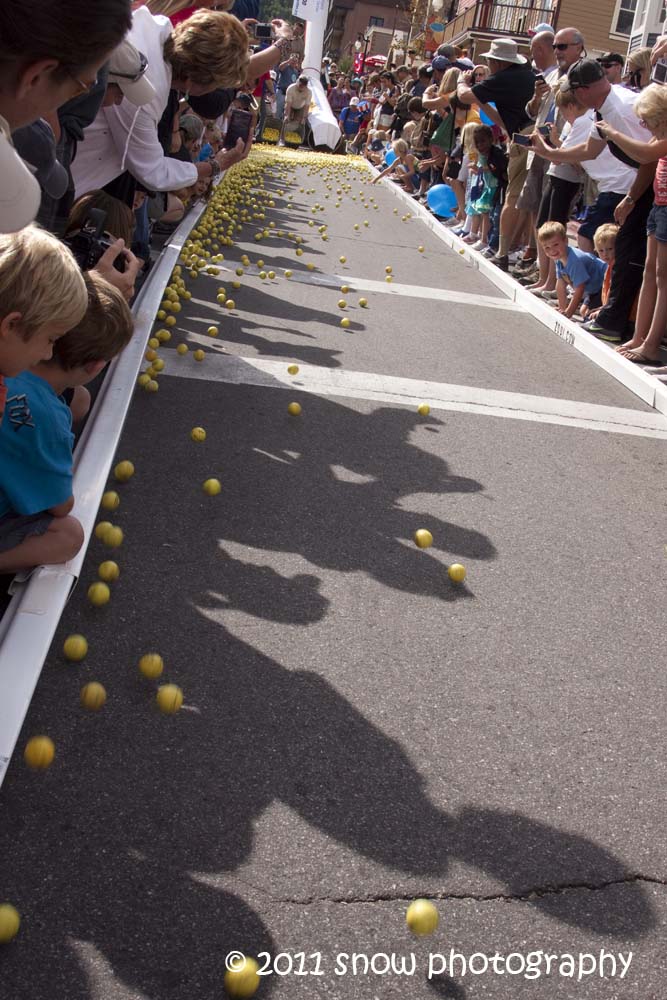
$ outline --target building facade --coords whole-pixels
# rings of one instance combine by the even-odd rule
[[[588,54],[594,57],[606,51],[613,51],[626,55],[638,3],[647,4],[651,0],[526,0],[522,3],[502,2],[495,0],[458,0],[455,12],[449,17],[450,9],[445,8],[446,23],[433,25],[444,30],[434,33],[438,40],[459,45],[474,59],[487,50],[489,40],[494,37],[507,36],[515,39],[525,52],[529,48],[531,30],[541,23],[548,23],[556,30],[565,27],[576,27],[585,36]],[[433,16],[431,12],[432,1],[427,7],[427,22],[417,27],[428,36]]]
[[[336,59],[354,55],[355,42],[360,42],[363,50],[365,46],[369,55],[384,48],[384,55],[392,47],[391,43],[393,36],[397,40],[409,34],[411,26],[411,16],[409,12],[410,0],[360,0],[334,0],[330,8],[324,46],[324,53]]]

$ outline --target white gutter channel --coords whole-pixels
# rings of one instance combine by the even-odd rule
[[[166,285],[185,241],[207,206],[199,201],[188,213],[161,254],[133,306],[135,325],[134,335],[120,357],[112,362],[75,452],[73,492],[75,497],[73,513],[81,523],[85,534],[85,543],[75,558],[64,565],[38,567],[27,579],[14,581],[11,590],[13,597],[0,623],[0,786],[3,781],[36,685],[66,604],[77,582],[99,511],[99,507],[131,401],[156,313]]]

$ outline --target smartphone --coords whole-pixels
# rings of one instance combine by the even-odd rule
[[[271,23],[256,23],[254,26],[254,34],[255,38],[264,40],[272,38],[272,27]]]
[[[230,149],[235,146],[240,137],[245,143],[248,138],[250,131],[252,116],[249,112],[241,110],[235,109],[231,114],[227,131],[222,148]]]
[[[543,74],[541,73],[536,73],[535,75],[535,79],[537,82],[544,83],[546,82]]]
[[[651,76],[651,82],[663,85],[667,82],[667,58],[663,58],[658,59],[658,60],[653,68]]]
[[[529,148],[532,147],[532,141],[530,135],[524,135],[520,133],[513,133],[512,141],[519,145]]]
[[[551,133],[551,126],[546,124],[538,127],[537,130],[542,137],[549,140]]]

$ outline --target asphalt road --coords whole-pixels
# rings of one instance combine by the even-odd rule
[[[118,454],[137,466],[112,520],[123,527],[125,542],[112,553],[95,539],[35,695],[18,749],[36,732],[52,735],[58,755],[48,772],[30,773],[18,751],[0,793],[0,898],[14,902],[24,918],[20,935],[0,952],[0,997],[5,1000],[208,1000],[222,997],[226,953],[282,955],[256,995],[284,1000],[572,998],[666,1000],[665,775],[665,429],[644,404],[526,314],[513,308],[487,280],[406,212],[391,188],[328,173],[352,168],[303,155],[298,165],[287,159],[264,179],[275,206],[245,225],[217,274],[185,279],[193,295],[178,314],[156,395],[137,390]],[[153,705],[156,683],[139,677],[136,661],[150,649],[165,656],[165,680],[181,685],[186,703],[176,716],[162,716]],[[431,937],[415,938],[404,925],[407,904],[422,895],[437,902],[441,925]],[[112,557],[122,570],[107,607],[91,608],[85,593],[102,559]],[[107,687],[108,703],[97,715],[78,707],[79,688],[93,678]],[[65,664],[61,642],[75,631],[86,635],[91,649],[83,664]],[[418,527],[432,531],[434,546],[420,551],[411,539]],[[446,568],[456,561],[467,567],[465,584],[452,584]],[[223,483],[219,497],[206,497],[200,484],[213,475]],[[305,239],[303,257],[277,230],[282,228]],[[227,311],[215,299],[222,284],[237,306]],[[257,244],[253,235],[271,220],[275,233]],[[231,291],[243,252],[253,261]],[[206,428],[206,442],[190,441],[193,426]],[[259,255],[276,279],[257,276]],[[421,399],[433,406],[427,418],[415,412]],[[301,416],[287,414],[290,401],[302,403]]]

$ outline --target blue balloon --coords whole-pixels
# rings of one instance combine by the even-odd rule
[[[393,164],[397,157],[395,152],[390,149],[385,154],[384,161],[387,167]]]
[[[427,193],[427,203],[432,212],[437,216],[445,218],[451,218],[457,211],[458,205],[455,193],[449,185],[441,184],[430,188]]]
[[[489,126],[493,126],[495,124],[484,111],[480,109],[479,112],[481,122]],[[495,102],[489,102],[489,106],[496,108]]]

